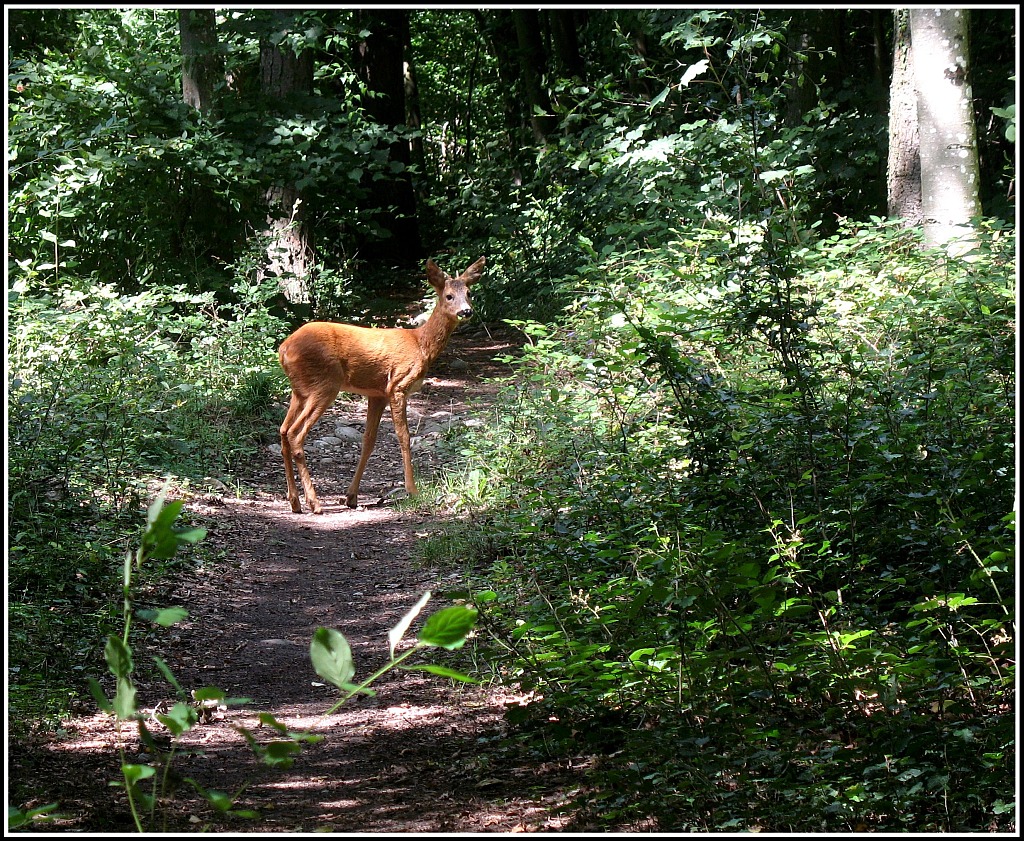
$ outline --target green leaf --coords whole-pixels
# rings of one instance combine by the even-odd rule
[[[116,692],[113,701],[114,712],[119,720],[128,720],[134,718],[137,712],[136,689],[128,677],[118,677],[116,685]]]
[[[154,663],[163,676],[174,689],[179,696],[184,696],[184,691],[177,680],[170,668],[164,660],[157,656],[153,656]]]
[[[199,790],[204,799],[217,811],[222,813],[226,813],[230,810],[234,803],[234,797],[224,792],[210,789],[210,790],[200,788]]]
[[[710,62],[706,59],[701,59],[694,64],[688,67],[681,79],[680,83],[682,87],[688,87],[691,81],[700,75],[704,74],[709,66]]]
[[[36,821],[42,821],[49,820],[54,816],[48,815],[59,807],[57,803],[52,803],[42,806],[27,810],[23,810],[17,807],[8,806],[8,824],[9,828],[18,828]]]
[[[147,510],[147,524],[151,527],[159,525],[169,526],[175,520],[183,505],[182,500],[176,500],[165,504],[166,495],[170,486],[165,484]]]
[[[128,764],[123,764],[121,767],[122,773],[126,781],[129,786],[134,785],[144,779],[154,776],[156,769],[152,766],[148,765]]]
[[[169,730],[174,737],[178,737],[192,728],[198,722],[198,713],[194,708],[178,701],[171,709],[167,715],[157,714],[156,718]]]
[[[175,606],[176,607],[165,608],[157,610],[147,609],[140,609],[137,614],[145,620],[150,621],[162,627],[168,627],[188,617],[188,611],[181,607]]]
[[[350,647],[345,637],[337,630],[320,627],[315,631],[310,648],[310,656],[316,673],[330,683],[339,688],[343,688],[345,684],[350,683],[355,673]]]
[[[283,723],[279,721],[270,713],[264,712],[260,712],[257,717],[261,724],[268,726],[283,734],[287,732],[287,726]]]
[[[294,761],[294,757],[301,752],[301,745],[295,741],[287,740],[275,740],[263,746],[260,752],[262,761],[269,766],[284,769],[290,768]]]
[[[196,527],[195,528],[176,530],[175,535],[178,542],[182,542],[194,544],[204,539],[207,534],[207,528]]]
[[[105,659],[112,674],[119,678],[125,677],[131,673],[134,667],[130,648],[126,645],[120,637],[110,635],[104,650]]]
[[[466,683],[478,684],[478,680],[455,670],[443,666],[432,664],[418,664],[416,665],[402,666],[398,667],[407,671],[422,671]]]
[[[420,599],[389,632],[388,637],[390,649],[390,656],[393,661],[396,645],[402,638],[412,623],[422,610],[431,597],[431,593],[428,589]]]
[[[170,484],[166,484],[147,511],[147,529],[143,536],[139,552],[139,558],[148,557],[159,559],[168,559],[174,556],[180,543],[195,543],[203,539],[207,532],[205,528],[196,528],[177,530],[172,527],[182,509],[183,503],[180,499],[165,504],[165,497]]]
[[[272,728],[282,735],[287,735],[289,739],[296,741],[315,742],[321,741],[322,737],[299,731],[290,731],[285,724],[276,719],[271,713],[263,712],[258,713],[258,720],[263,724]]]
[[[440,610],[430,616],[418,636],[418,641],[425,645],[435,646],[451,650],[460,648],[465,642],[477,619],[477,610],[463,605],[457,605]]]
[[[113,706],[105,694],[102,688],[95,678],[87,678],[90,691],[101,711],[107,714],[112,714],[114,710]]]
[[[649,107],[652,108],[662,103],[666,99],[669,94],[671,89],[670,86],[667,86],[649,102]]]
[[[838,636],[841,650],[847,648],[854,642],[859,639],[872,635],[874,631],[870,629],[866,629],[848,633],[839,633]]]
[[[216,687],[203,687],[192,691],[192,695],[195,700],[200,702],[210,700],[222,701],[227,702],[224,691]]]

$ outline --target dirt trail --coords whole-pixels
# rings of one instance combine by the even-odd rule
[[[284,498],[281,458],[267,449],[251,466],[252,499],[211,495],[186,502],[210,530],[204,545],[224,552],[224,560],[188,576],[173,593],[154,595],[154,604],[181,604],[190,611],[188,620],[153,639],[153,653],[165,658],[183,687],[215,686],[253,703],[219,712],[187,734],[173,766],[180,778],[192,778],[206,788],[233,793],[244,788],[236,807],[257,810],[262,819],[216,818],[184,781],[166,812],[169,830],[391,832],[503,832],[565,829],[565,819],[555,811],[577,779],[571,769],[516,765],[481,752],[480,744],[501,736],[503,697],[486,689],[457,687],[421,672],[392,671],[375,685],[376,696],[355,698],[314,729],[324,740],[305,748],[290,770],[272,770],[259,763],[232,725],[241,724],[269,741],[270,728],[257,729],[257,712],[269,712],[294,731],[311,727],[338,697],[312,670],[308,645],[317,626],[338,628],[350,640],[360,680],[387,659],[387,632],[428,588],[439,594],[458,581],[414,563],[416,541],[440,524],[437,518],[380,504],[349,510],[339,502],[358,453],[358,442],[327,445],[330,463],[311,456],[311,469],[326,513],[292,515]],[[110,720],[85,714],[71,723],[64,739],[51,739],[12,759],[11,774],[35,781],[36,804],[59,800],[64,817],[51,828],[68,831],[130,831],[132,827],[122,793],[106,784],[118,776]],[[515,338],[507,329],[474,327],[457,333],[432,371],[423,392],[410,399],[410,425],[428,431],[467,419],[467,402],[488,390],[479,380],[502,372],[495,357],[514,350]],[[386,423],[364,479],[360,503],[372,503],[402,482],[401,460],[391,424]],[[334,425],[361,426],[365,404],[341,398],[310,436],[311,442],[333,434]],[[140,686],[140,703],[148,709],[173,699],[164,682]],[[426,477],[438,469],[435,452],[427,445],[413,451],[418,476]],[[135,741],[128,761],[146,761]],[[449,603],[435,597],[426,613]],[[148,652],[136,651],[137,663],[148,659]]]

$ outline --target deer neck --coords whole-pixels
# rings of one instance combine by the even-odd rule
[[[457,324],[457,320],[447,315],[442,310],[442,306],[438,303],[426,323],[417,330],[418,340],[423,358],[428,365],[435,361],[444,349]]]

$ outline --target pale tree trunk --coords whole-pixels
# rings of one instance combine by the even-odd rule
[[[906,226],[915,227],[922,224],[921,193],[921,178],[917,100],[910,35],[909,9],[895,9],[894,14],[894,42],[892,76],[890,85],[887,176],[888,216],[903,219]]]
[[[913,8],[910,12],[911,35],[919,122],[923,217],[926,245],[945,248],[950,255],[968,252],[977,237],[970,220],[981,215],[979,191],[979,164],[969,72],[968,9]]]
[[[312,253],[306,220],[306,210],[300,190],[294,184],[274,184],[265,193],[268,209],[267,228],[264,234],[268,237],[266,275],[277,276],[281,290],[291,303],[309,303],[308,276],[312,267]],[[267,96],[277,101],[278,109],[283,113],[294,112],[294,107],[287,101],[294,95],[311,94],[313,86],[313,55],[307,50],[297,54],[287,45],[265,37],[260,46],[261,90]],[[283,31],[291,25],[290,12],[275,12],[279,26]]]
[[[291,303],[309,303],[308,275],[312,266],[312,249],[309,243],[304,208],[298,192],[293,185],[275,185],[266,190],[265,197],[269,210],[267,221],[268,227],[265,233],[267,237],[265,275],[277,278],[281,291]]]

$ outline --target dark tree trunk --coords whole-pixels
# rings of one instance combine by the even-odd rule
[[[518,48],[520,71],[526,105],[529,110],[529,122],[535,142],[543,146],[555,127],[555,118],[548,93],[543,84],[542,74],[547,65],[541,36],[539,15],[536,10],[526,9],[514,9],[512,13]]]
[[[585,66],[580,52],[577,32],[582,24],[582,16],[586,12],[573,9],[550,9],[546,13],[551,35],[553,51],[561,72],[567,77],[585,82]]]
[[[420,185],[424,184],[424,176],[426,164],[426,159],[422,133],[422,119],[419,94],[414,63],[407,59],[404,63],[404,86],[406,118],[405,123],[413,134],[409,142],[410,159],[419,173],[418,180]],[[417,195],[421,200],[426,197],[417,188]]]
[[[522,164],[522,151],[528,146],[530,135],[527,116],[522,105],[520,67],[516,47],[516,33],[511,11],[496,9],[485,16],[479,9],[475,12],[482,35],[488,39],[495,57],[502,99],[502,107],[507,135],[507,143],[514,166],[516,181],[520,180],[519,168]]]
[[[217,85],[224,82],[224,56],[218,41],[215,11],[207,9],[180,9],[178,15],[182,72],[182,100],[203,118],[213,116],[217,110]],[[173,181],[180,192],[180,199],[175,206],[177,225],[173,242],[176,257],[189,254],[192,259],[213,252],[222,254],[230,252],[232,245],[222,223],[225,210],[205,176],[180,170]]]
[[[217,37],[215,12],[211,9],[183,9],[178,11],[182,61],[182,91],[184,101],[205,116],[213,112],[215,104],[215,86],[224,80],[224,64]]]
[[[648,38],[644,30],[638,26],[631,34],[631,39],[634,54],[638,57],[637,66],[628,66],[626,71],[627,83],[631,92],[649,100],[652,95],[651,87],[646,77],[640,72],[640,68],[645,68],[648,62],[649,50]]]
[[[889,108],[889,142],[887,172],[887,204],[889,217],[902,219],[909,226],[919,226],[922,221],[922,205],[917,102],[910,34],[909,13],[908,9],[895,9],[894,14],[894,45]]]
[[[794,11],[787,39],[790,52],[789,84],[787,89],[786,120],[789,125],[800,125],[804,115],[816,105],[818,100],[818,88],[822,85],[830,85],[847,60],[843,56],[849,51],[841,35],[845,30],[845,13],[840,10],[818,9]],[[825,51],[830,47],[836,52],[834,56]]]
[[[287,100],[297,94],[309,96],[312,92],[313,70],[312,55],[308,50],[296,55],[288,46],[282,47],[265,39],[260,46],[261,88],[264,95],[281,100]]]
[[[356,18],[358,25],[369,33],[356,49],[356,69],[371,95],[366,98],[364,108],[375,121],[392,130],[402,130],[407,120],[406,90],[409,79],[406,69],[410,52],[410,37],[408,9],[381,9],[357,12]],[[386,258],[415,263],[423,256],[418,223],[415,193],[408,168],[411,161],[410,143],[401,137],[388,147],[389,163],[394,171],[391,177],[371,180],[368,184],[370,195],[368,200],[376,210],[376,222],[392,235],[386,240],[368,240],[361,244],[361,253],[372,258]]]

